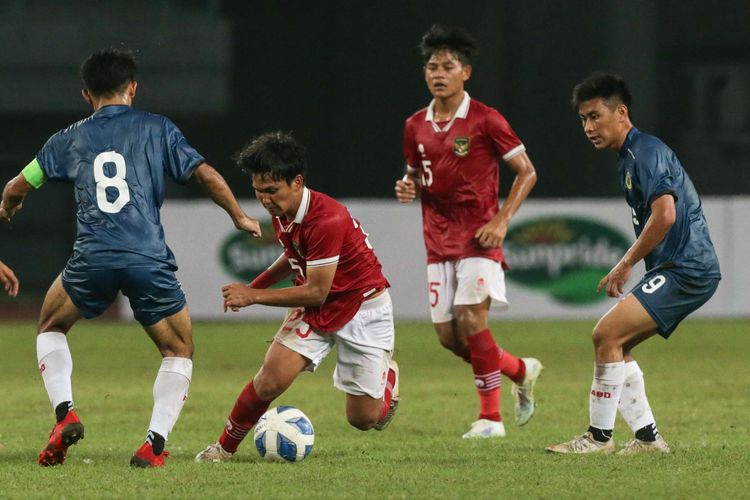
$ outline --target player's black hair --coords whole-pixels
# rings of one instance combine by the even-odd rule
[[[263,134],[253,138],[236,156],[236,163],[244,172],[251,176],[255,174],[268,175],[275,181],[285,180],[289,186],[298,175],[305,176],[306,164],[304,147],[300,145],[290,133],[277,131]]]
[[[418,47],[420,51],[425,65],[432,56],[432,55],[443,50],[447,50],[454,54],[460,61],[464,65],[469,65],[474,57],[478,52],[478,46],[476,40],[463,29],[456,27],[446,27],[441,25],[435,24],[424,34]]]
[[[596,98],[604,99],[610,107],[615,107],[618,103],[623,103],[630,109],[632,101],[632,96],[626,83],[622,77],[618,75],[601,72],[595,72],[579,83],[574,87],[571,99],[571,105],[573,109],[577,111],[581,103]]]
[[[86,89],[94,96],[104,96],[124,91],[126,86],[135,79],[136,66],[135,57],[131,52],[108,48],[97,51],[90,55],[81,65],[81,76]]]

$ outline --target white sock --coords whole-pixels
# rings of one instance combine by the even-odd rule
[[[625,379],[619,403],[619,410],[622,416],[632,430],[634,432],[648,425],[656,423],[646,395],[644,379],[643,375],[636,361],[632,361],[625,363]]]
[[[58,332],[44,332],[37,335],[37,349],[38,365],[53,409],[63,402],[68,401],[72,402],[72,376],[73,364],[71,355],[68,345],[66,335]]]
[[[621,361],[613,363],[595,363],[594,373],[590,397],[590,425],[596,428],[606,430],[614,429],[618,406],[625,378],[625,363]]]
[[[154,404],[149,430],[158,433],[166,439],[176,422],[178,418],[188,394],[188,390],[192,375],[192,362],[189,358],[175,357],[164,357],[154,384],[153,392]]]

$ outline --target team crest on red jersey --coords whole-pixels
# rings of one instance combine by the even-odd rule
[[[453,151],[455,155],[462,158],[467,156],[470,151],[470,137],[455,137],[453,143]]]

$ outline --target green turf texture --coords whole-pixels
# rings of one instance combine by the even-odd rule
[[[646,375],[647,390],[660,430],[675,452],[665,456],[559,456],[544,454],[543,447],[582,434],[588,424],[588,396],[592,371],[591,330],[594,322],[494,322],[493,334],[505,349],[522,356],[537,356],[546,367],[537,388],[538,414],[522,429],[513,424],[511,383],[504,379],[502,404],[508,435],[505,439],[466,441],[459,438],[476,416],[478,405],[469,366],[440,347],[429,324],[398,323],[396,355],[401,367],[401,405],[392,425],[385,432],[359,432],[346,424],[343,394],[332,387],[333,358],[327,360],[316,374],[303,373],[292,388],[275,403],[300,407],[311,418],[317,434],[311,457],[299,464],[263,463],[248,438],[230,464],[194,464],[195,454],[217,438],[237,394],[256,371],[277,324],[266,323],[195,323],[195,369],[189,398],[166,448],[172,453],[163,469],[135,470],[128,467],[129,458],[145,437],[152,404],[152,386],[159,364],[159,354],[137,324],[85,321],[74,327],[69,339],[74,361],[74,397],[87,437],[72,448],[63,467],[40,468],[35,461],[53,423],[53,414],[36,366],[33,324],[0,324],[0,350],[2,362],[0,386],[0,498],[587,498],[750,498],[750,363],[750,321],[686,321],[668,341],[654,337],[635,352]],[[619,446],[632,435],[619,416],[614,436]]]

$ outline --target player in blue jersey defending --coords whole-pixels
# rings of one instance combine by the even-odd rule
[[[54,134],[27,167],[6,185],[0,205],[0,218],[8,220],[20,209],[25,196],[48,180],[73,183],[77,205],[77,237],[72,254],[61,274],[51,285],[43,304],[38,325],[37,352],[40,371],[57,419],[46,446],[39,454],[38,462],[45,466],[63,464],[68,447],[84,437],[84,429],[73,407],[71,376],[73,365],[66,334],[78,319],[97,317],[111,305],[119,290],[128,298],[136,318],[164,356],[153,388],[154,404],[146,442],[132,456],[131,465],[141,467],[163,466],[165,442],[178,417],[186,398],[192,373],[192,329],[184,294],[175,276],[176,264],[174,256],[166,244],[159,211],[165,196],[165,183],[167,176],[180,184],[192,179],[201,185],[216,204],[226,211],[237,228],[255,235],[260,235],[259,223],[243,212],[222,176],[187,142],[178,128],[165,117],[133,109],[132,102],[136,94],[135,61],[129,52],[106,49],[93,54],[82,64],[83,98],[94,108],[94,114]]]
[[[621,298],[599,321],[593,331],[595,363],[590,399],[590,427],[581,437],[545,449],[551,453],[612,453],[615,448],[612,435],[618,409],[635,434],[619,453],[670,452],[669,447],[658,431],[646,396],[643,375],[632,355],[633,348],[656,334],[668,338],[682,320],[709,300],[716,290],[721,278],[718,259],[711,240],[699,197],[690,179],[672,150],[656,137],[640,132],[630,121],[631,94],[621,77],[598,72],[575,86],[571,104],[578,112],[584,132],[596,149],[616,151],[620,183],[631,211],[636,240],[621,259],[599,283],[599,291],[605,289],[608,296]],[[623,297],[623,288],[630,276],[634,265],[641,259],[645,261],[646,273],[637,285]]]

